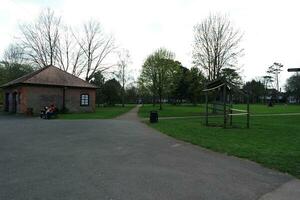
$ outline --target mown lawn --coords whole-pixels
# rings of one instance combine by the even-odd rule
[[[245,117],[239,116],[234,116],[233,121],[234,128],[224,129],[220,127],[205,127],[203,117],[186,119],[161,119],[157,124],[148,124],[152,127],[168,135],[178,139],[216,151],[251,160],[270,168],[276,169],[280,171],[285,172],[300,178],[300,115],[289,116],[252,116],[250,122],[250,129],[244,128],[246,124]],[[268,107],[264,105],[251,105],[251,110],[253,114],[284,113],[300,113],[300,106],[294,105],[276,105],[273,107]],[[177,107],[165,106],[165,110],[161,111],[159,116],[181,116],[188,114],[187,116],[201,114],[201,106],[194,107],[190,106]],[[211,117],[208,121],[222,124],[223,117]],[[146,116],[151,105],[140,109],[140,116]],[[235,108],[240,109],[247,108],[243,105],[235,105]]]
[[[163,108],[160,112],[159,108],[159,104],[154,107],[153,108],[152,104],[144,104],[139,110],[138,115],[143,118],[149,117],[149,115],[150,111],[154,110],[158,111],[159,117],[178,117],[189,116],[193,116],[202,115],[200,114],[204,112],[204,106],[202,105],[192,106],[194,105],[175,105],[165,104],[164,103]]]
[[[125,105],[125,107],[119,106],[121,105],[115,105],[117,106],[107,107],[96,107],[96,112],[92,113],[77,113],[63,114],[59,114],[58,118],[61,119],[109,119],[114,118],[127,112],[132,109],[135,105]]]
[[[289,105],[285,104],[280,104],[276,105],[276,103],[273,107],[269,107],[265,105],[259,104],[250,104],[250,113],[257,114],[270,114],[289,113],[300,113],[300,105],[296,105],[290,104]],[[246,105],[244,104],[237,104],[233,106],[233,107],[237,109],[246,109]]]
[[[270,168],[273,168],[283,172],[287,172],[299,178],[300,178],[300,116],[273,116],[271,117],[251,117],[251,129],[241,128],[236,128],[224,129],[220,127],[205,127],[203,119],[192,119],[160,120],[158,123],[149,125],[166,134],[178,139],[216,151],[252,160]],[[233,119],[235,120],[235,125],[243,125],[244,121],[241,117]]]
[[[158,111],[159,117],[176,117],[193,116],[197,116],[204,115],[205,110],[205,106],[204,104],[200,104],[196,106],[190,105],[184,104],[186,105],[176,105],[164,104],[163,106],[163,110],[159,111],[159,106],[153,107],[152,104],[146,104],[140,108],[139,113],[138,113],[140,117],[145,118],[149,117],[150,110],[154,110]],[[291,105],[279,104],[272,107],[268,107],[267,105],[257,104],[250,104],[250,113],[255,114],[269,114],[290,113],[300,113],[300,106],[298,105]],[[232,108],[246,110],[247,106],[244,104],[234,104]]]

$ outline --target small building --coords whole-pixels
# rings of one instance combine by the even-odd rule
[[[56,106],[60,110],[64,110],[70,112],[94,112],[95,110],[96,86],[62,70],[53,66],[48,66],[9,82],[1,86],[4,92],[4,111],[14,113],[24,113],[31,112],[35,114],[39,113],[41,109],[52,104]]]

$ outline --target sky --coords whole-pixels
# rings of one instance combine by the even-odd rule
[[[265,75],[267,68],[275,62],[284,64],[284,70],[280,76],[280,84],[282,89],[286,79],[292,74],[287,72],[287,68],[300,67],[300,2],[292,0],[279,1],[273,0],[212,0],[208,1],[196,0],[83,0],[0,0],[0,58],[7,46],[15,41],[18,36],[18,25],[33,21],[43,9],[49,7],[62,17],[64,23],[73,26],[78,27],[90,19],[98,20],[107,33],[113,34],[119,47],[128,49],[132,59],[131,67],[137,75],[146,57],[158,48],[164,47],[175,53],[176,59],[189,69],[192,65],[193,26],[199,23],[211,13],[219,13],[228,15],[234,26],[244,34],[241,44],[245,55],[239,60],[242,76],[245,81]]]

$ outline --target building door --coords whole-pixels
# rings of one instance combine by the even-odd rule
[[[6,93],[5,96],[5,106],[4,111],[7,112],[9,111],[9,93]]]
[[[12,113],[16,113],[17,111],[17,92],[14,92],[12,98]]]

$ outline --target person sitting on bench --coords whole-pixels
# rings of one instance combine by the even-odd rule
[[[54,105],[52,104],[53,105],[49,105],[51,106],[47,109],[45,115],[46,113],[46,119],[50,119],[52,116],[56,114],[56,109]]]

